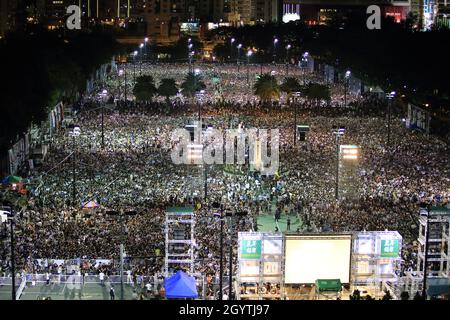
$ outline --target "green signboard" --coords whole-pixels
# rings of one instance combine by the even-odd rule
[[[381,240],[381,257],[398,257],[399,255],[399,240],[397,239],[383,239],[385,240]]]
[[[261,240],[241,240],[241,259],[260,259],[261,257]]]

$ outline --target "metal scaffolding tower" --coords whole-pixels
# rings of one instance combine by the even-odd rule
[[[426,274],[427,278],[434,278],[439,277],[450,278],[450,256],[449,252],[450,242],[450,209],[446,207],[441,207],[433,206],[428,209],[424,208],[421,208],[419,222],[419,234],[418,241],[419,245],[417,259],[417,276],[423,279],[424,274],[424,270],[427,270]]]
[[[195,239],[194,235],[195,221],[195,216],[193,208],[189,207],[171,207],[166,209],[165,232],[165,276],[167,277],[171,272],[171,268],[182,268],[186,270],[188,268],[191,275],[194,273],[194,251]]]

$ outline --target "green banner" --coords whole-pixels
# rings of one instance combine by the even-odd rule
[[[241,259],[260,259],[261,257],[261,240],[241,240]]]
[[[381,240],[381,257],[398,257],[399,255],[399,240],[397,239],[391,239],[389,240]]]

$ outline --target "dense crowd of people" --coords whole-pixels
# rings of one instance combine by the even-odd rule
[[[386,114],[382,101],[372,96],[349,95],[350,107],[343,107],[343,85],[332,85],[332,103],[310,105],[307,100],[299,100],[300,107],[288,106],[283,102],[276,106],[262,105],[246,83],[246,68],[227,65],[200,65],[200,69],[207,86],[205,95],[199,100],[203,122],[218,129],[242,126],[280,130],[280,167],[275,175],[266,177],[256,174],[232,174],[225,172],[223,165],[175,165],[169,156],[175,141],[170,139],[173,131],[197,120],[198,105],[178,94],[168,105],[161,97],[145,103],[133,101],[129,85],[128,101],[124,101],[123,76],[110,75],[106,82],[98,83],[94,91],[80,102],[75,123],[80,126],[81,134],[77,137],[69,136],[70,129],[63,129],[52,138],[49,154],[42,166],[31,172],[29,179],[37,182],[27,206],[17,221],[17,265],[25,272],[35,273],[50,269],[37,266],[34,259],[119,259],[119,243],[124,243],[127,256],[140,262],[128,266],[133,274],[149,277],[164,272],[165,230],[165,208],[172,206],[193,206],[196,214],[195,237],[195,272],[217,277],[219,272],[220,241],[219,222],[212,204],[217,201],[228,211],[246,211],[248,215],[237,218],[234,226],[228,230],[225,243],[237,248],[237,231],[257,231],[257,217],[263,213],[274,214],[276,209],[297,215],[302,221],[302,231],[373,231],[396,230],[403,236],[403,260],[401,272],[416,270],[414,241],[418,236],[418,206],[420,202],[447,203],[449,179],[448,146],[437,138],[408,130],[399,117],[393,116],[389,145],[386,138]],[[353,190],[346,197],[336,200],[334,186],[336,161],[336,142],[332,127],[345,127],[345,133],[340,139],[340,144],[360,145],[361,154],[356,172],[358,184],[350,186],[344,184],[339,188]],[[143,74],[151,74],[157,83],[163,78],[172,77],[181,83],[188,64],[155,65],[145,64],[140,67]],[[297,111],[297,123],[311,126],[303,141],[298,141],[294,147],[294,115]],[[289,75],[315,82],[324,82],[317,74],[303,74],[299,68],[291,68]],[[265,66],[263,72],[273,72],[281,80],[284,76],[285,67]],[[112,267],[95,268],[89,265],[82,272],[101,273],[115,273]],[[133,64],[122,67],[132,83]],[[250,67],[251,80],[260,72],[260,65]],[[105,89],[113,103],[107,103],[98,93]],[[137,213],[131,216],[111,215],[112,211]],[[220,78],[221,88],[210,80],[215,76]],[[0,261],[6,261],[7,250],[1,250]],[[102,116],[104,125],[104,147],[102,143]],[[243,164],[241,171],[246,173],[250,169]],[[207,198],[203,198],[206,178]],[[237,255],[235,250],[234,267],[236,271]],[[51,272],[59,272],[56,265]],[[224,265],[228,266],[226,254]],[[93,207],[85,208],[89,202]]]

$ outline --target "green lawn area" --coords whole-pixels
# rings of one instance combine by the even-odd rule
[[[275,220],[273,214],[264,214],[257,217],[258,228],[258,232],[274,232],[276,225]],[[301,228],[302,221],[294,215],[290,215],[289,217],[291,221],[290,230],[291,232],[295,232],[300,225]],[[278,221],[278,228],[281,233],[287,231],[287,220],[288,216],[282,214],[280,219]]]

